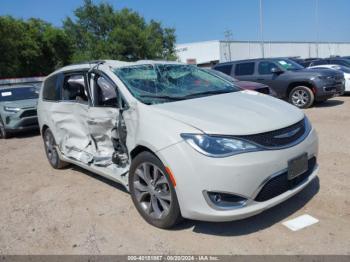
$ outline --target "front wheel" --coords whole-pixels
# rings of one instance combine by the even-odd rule
[[[181,214],[175,190],[163,164],[156,156],[149,152],[142,152],[133,159],[129,173],[129,188],[134,205],[142,217],[150,224],[160,228],[171,228],[179,222],[181,221]]]
[[[294,88],[293,88],[289,95],[289,102],[299,108],[307,108],[311,106],[314,102],[314,95],[311,89],[307,87],[303,86],[298,86]]]

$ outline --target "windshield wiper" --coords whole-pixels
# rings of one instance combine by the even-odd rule
[[[208,95],[222,94],[234,92],[234,90],[213,90],[211,91],[201,92],[189,94],[183,97],[185,97],[186,98],[199,96]]]
[[[178,97],[170,96],[160,95],[162,96],[156,95],[140,95],[140,97],[147,98],[154,98],[165,99],[177,101],[179,100],[183,100],[185,98],[183,97]]]

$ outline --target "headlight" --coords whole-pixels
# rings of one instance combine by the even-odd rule
[[[10,107],[6,106],[5,105],[4,110],[8,112],[15,113],[19,112],[21,109],[22,108],[14,107]]]
[[[326,81],[331,81],[333,78],[330,76],[318,76],[319,79]]]
[[[212,136],[201,134],[181,134],[181,137],[190,145],[196,150],[201,153],[207,156],[212,157],[225,157],[247,152],[257,151],[260,149],[258,146],[243,140],[233,138],[229,138],[216,136]]]

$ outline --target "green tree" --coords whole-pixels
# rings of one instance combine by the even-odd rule
[[[21,77],[41,75],[46,75],[57,68],[69,63],[73,53],[72,43],[63,30],[54,27],[50,24],[39,19],[30,19],[26,21],[8,16],[0,16],[0,77]]]
[[[171,28],[163,28],[160,22],[152,20],[148,22],[136,12],[128,9],[115,10],[109,3],[101,3],[97,5],[90,0],[85,0],[84,5],[78,8],[74,11],[75,19],[67,18],[64,22],[64,28],[67,34],[72,40],[74,44],[74,50],[73,61],[77,62],[94,59],[114,59],[130,61],[142,59],[160,59],[173,60],[176,58],[175,51],[175,30]]]

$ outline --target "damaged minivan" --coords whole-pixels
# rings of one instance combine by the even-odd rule
[[[161,228],[171,228],[183,218],[207,221],[231,221],[255,215],[286,200],[306,187],[317,175],[318,138],[315,130],[303,112],[295,107],[272,97],[252,91],[242,90],[231,82],[196,66],[177,63],[148,61],[126,62],[106,60],[68,66],[58,70],[47,77],[41,91],[38,106],[38,117],[47,157],[52,167],[57,169],[73,164],[122,184],[130,192],[134,205],[140,214],[148,223]]]

